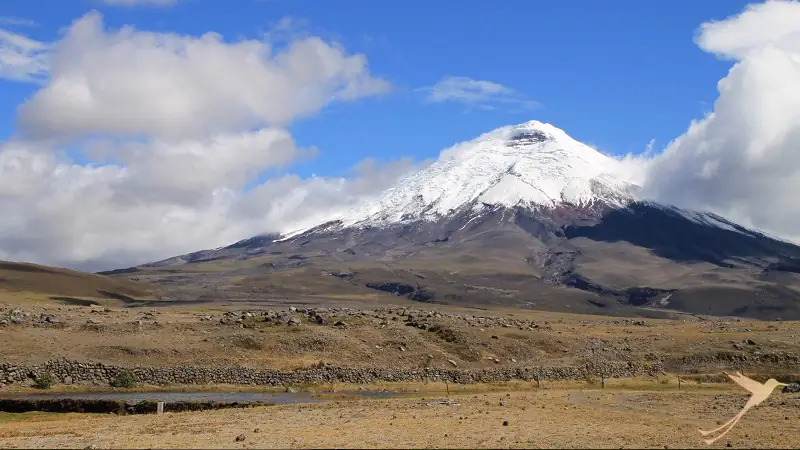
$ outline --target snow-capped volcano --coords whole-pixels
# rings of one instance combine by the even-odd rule
[[[367,296],[379,291],[417,301],[464,304],[502,304],[555,310],[627,314],[644,305],[647,311],[663,307],[697,313],[762,317],[800,318],[800,247],[746,228],[707,212],[694,212],[638,198],[636,186],[627,179],[622,163],[577,141],[553,125],[533,121],[497,129],[443,151],[436,162],[347,213],[295,232],[252,237],[222,248],[204,250],[117,272],[167,285],[214,286],[214,295],[251,299],[271,296],[312,295]],[[219,264],[232,259],[236,264]]]
[[[632,194],[635,186],[620,178],[618,163],[613,159],[571,138],[563,131],[549,124],[530,121],[519,125],[503,127],[484,134],[474,140],[458,144],[442,152],[438,160],[429,167],[409,177],[374,200],[361,205],[339,218],[344,226],[365,222],[373,224],[411,220],[436,220],[467,208],[478,210],[486,206],[549,208],[565,203],[577,206],[586,206],[599,201],[611,206],[622,206],[633,200]]]

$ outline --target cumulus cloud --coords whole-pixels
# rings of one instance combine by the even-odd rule
[[[169,161],[170,155],[165,156],[163,168],[153,168],[158,158],[130,159],[126,165],[111,164],[102,166],[82,165],[61,161],[55,153],[32,147],[30,143],[8,142],[0,150],[0,210],[4,211],[0,226],[0,259],[23,260],[93,270],[116,268],[157,260],[206,248],[213,248],[264,232],[285,232],[312,225],[343,211],[362,199],[397,182],[399,178],[419,167],[409,161],[402,160],[380,165],[372,165],[351,177],[304,179],[293,174],[272,178],[248,191],[240,189],[242,178],[223,176],[240,163],[224,164],[225,155],[215,151],[213,142],[203,149],[200,143],[185,144],[177,153],[208,152],[208,157],[197,159],[198,164]],[[257,140],[272,140],[272,145],[292,147],[292,143],[280,131],[265,137],[250,137]]]
[[[18,109],[19,132],[0,148],[0,259],[21,260],[93,270],[114,268],[151,261],[201,249],[221,246],[259,233],[289,231],[314,218],[332,214],[389,183],[410,165],[402,161],[359,171],[346,178],[309,178],[276,174],[299,159],[314,156],[316,148],[299,148],[284,126],[292,121],[313,114],[332,103],[349,101],[385,92],[389,84],[370,75],[364,55],[350,55],[341,47],[312,36],[299,37],[275,52],[269,40],[228,42],[212,32],[200,37],[142,31],[127,26],[117,30],[104,30],[102,16],[94,11],[75,21],[58,42],[43,44],[18,35],[4,35],[18,53],[42,57],[38,72],[47,74],[40,89]]]
[[[735,60],[733,67],[718,84],[719,95],[711,112],[705,117],[692,123],[686,133],[675,140],[658,156],[639,158],[644,168],[643,193],[649,197],[685,207],[716,212],[742,224],[799,242],[800,205],[795,198],[800,189],[800,1],[769,1],[761,4],[750,5],[741,13],[722,20],[705,23],[699,29],[694,41],[704,50],[720,57]]]
[[[14,81],[31,82],[41,82],[47,75],[48,70],[47,55],[48,45],[31,39],[22,35],[0,28],[0,78],[10,79]]]
[[[484,109],[493,109],[500,104],[510,105],[525,109],[532,109],[538,107],[538,103],[526,99],[519,93],[513,89],[491,81],[477,80],[465,77],[447,76],[438,81],[435,85],[421,89],[428,93],[427,100],[431,102],[457,102]]]
[[[345,214],[362,201],[395,185],[402,179],[430,164],[431,160],[418,162],[405,158],[379,163],[369,158],[353,166],[351,176],[331,178],[313,176],[307,180],[291,175],[267,181],[249,193],[247,202],[241,202],[235,210],[240,217],[252,217],[251,204],[270,204],[271,208],[267,213],[266,220],[272,223],[280,223],[285,225],[280,231],[289,232],[310,227]],[[282,192],[286,194],[275,199],[274,192]]]
[[[342,48],[313,37],[297,40],[276,54],[269,42],[252,40],[227,43],[217,33],[208,33],[200,37],[140,31],[128,26],[116,31],[104,31],[101,14],[92,12],[74,22],[50,57],[50,82],[19,108],[19,122],[23,132],[39,136],[62,137],[95,133],[109,133],[135,136],[143,134],[174,138],[213,134],[232,129],[243,129],[268,125],[283,126],[295,119],[313,114],[332,101],[345,101],[386,92],[389,83],[370,75],[364,55],[347,55]]]

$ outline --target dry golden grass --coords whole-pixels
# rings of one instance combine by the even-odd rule
[[[29,297],[33,294],[50,294],[54,296],[74,297],[111,298],[118,296],[137,298],[152,298],[158,291],[157,287],[143,283],[139,283],[120,278],[116,278],[27,263],[17,263],[0,261],[0,299],[13,297],[15,293],[21,293],[23,298]]]
[[[399,398],[384,400],[340,400],[319,404],[284,405],[246,410],[226,410],[195,413],[168,413],[162,416],[22,415],[27,417],[10,421],[4,416],[0,417],[0,447],[37,448],[81,448],[91,444],[101,448],[529,448],[703,448],[697,428],[711,426],[732,416],[747,399],[739,392],[722,393],[603,390],[552,390],[452,394],[451,399],[461,403],[456,406],[427,406],[426,402],[445,399],[443,395],[424,393],[425,397]],[[797,436],[800,431],[800,398],[796,395],[779,394],[752,411],[715,447],[754,448],[792,448],[798,445]],[[236,437],[244,432],[245,442],[235,442]]]
[[[237,365],[291,369],[311,366],[320,362],[353,367],[421,367],[430,358],[433,367],[451,367],[450,359],[462,368],[525,365],[567,365],[589,361],[593,352],[599,352],[601,358],[619,361],[715,355],[720,352],[800,352],[800,323],[790,322],[667,320],[646,320],[651,326],[638,326],[619,318],[546,312],[511,310],[482,311],[473,309],[430,306],[433,311],[532,320],[543,326],[534,330],[485,326],[467,326],[463,320],[442,318],[440,322],[445,332],[431,332],[404,325],[404,318],[388,314],[386,322],[369,315],[362,317],[331,317],[327,326],[315,325],[299,314],[304,323],[298,327],[273,325],[256,320],[250,321],[251,328],[220,324],[219,320],[230,307],[197,305],[155,308],[104,308],[55,305],[35,295],[29,303],[4,300],[6,310],[20,306],[32,315],[22,324],[0,327],[0,361],[12,363],[34,363],[59,358],[127,365]],[[53,325],[37,324],[39,314],[54,314],[60,323]],[[732,345],[753,339],[757,345],[745,345],[743,350],[736,350]],[[348,323],[347,329],[331,326],[339,318]],[[712,360],[706,369],[718,372]],[[782,367],[789,373],[798,369]],[[88,320],[99,323],[87,327]],[[4,301],[0,294],[0,310]]]

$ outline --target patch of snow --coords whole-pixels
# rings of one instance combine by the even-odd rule
[[[275,240],[273,240],[273,243],[285,242],[290,240],[295,237],[309,230],[310,229],[303,229],[299,230],[296,230],[292,232],[290,232],[284,235],[280,238]]]
[[[472,218],[463,225],[458,231],[461,231],[465,229],[469,224],[470,223],[474,220],[480,217],[481,216],[477,215],[476,216]]]

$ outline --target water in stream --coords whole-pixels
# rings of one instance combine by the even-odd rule
[[[0,394],[0,397],[10,399],[39,400],[49,399],[96,400],[116,400],[134,404],[142,401],[165,402],[210,402],[231,403],[262,402],[276,404],[312,403],[329,401],[329,398],[322,397],[318,394],[306,392],[283,392],[279,393],[271,392],[111,392],[99,393],[27,394]],[[392,392],[379,392],[357,391],[342,393],[324,393],[320,395],[343,395],[353,397],[388,398],[399,394]]]

